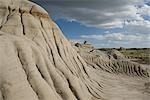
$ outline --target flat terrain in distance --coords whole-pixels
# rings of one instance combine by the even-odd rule
[[[102,50],[106,51],[111,49],[115,49],[119,51],[127,58],[134,62],[136,62],[142,64],[150,65],[150,48],[102,48],[98,50]]]
[[[124,56],[130,59],[135,62],[137,62],[141,64],[146,64],[150,65],[150,48],[133,48],[129,49],[119,50],[123,55],[126,55]]]

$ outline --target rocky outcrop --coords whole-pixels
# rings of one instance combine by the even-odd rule
[[[141,69],[147,74],[131,75],[135,77],[124,75],[118,75],[107,71],[101,70],[99,66],[95,66],[93,62],[89,63],[86,63],[77,52],[73,49],[71,45],[63,35],[61,31],[57,25],[53,21],[49,16],[45,10],[39,6],[27,0],[0,0],[0,100],[121,100],[125,99],[132,100],[147,100],[150,96],[149,91],[144,91],[148,89],[145,89],[144,84],[149,82],[149,77],[147,71],[141,68],[138,72],[142,72]],[[100,65],[102,66],[112,68],[108,65]],[[110,60],[105,57],[105,59]],[[129,90],[132,89],[132,91]]]
[[[148,99],[150,95],[149,92],[150,92],[148,88],[149,86],[145,84],[149,84],[149,71],[150,69],[147,67],[134,62],[132,62],[124,57],[119,51],[115,50],[101,51],[102,50],[92,49],[81,48],[83,47],[81,46],[78,47],[73,47],[77,50],[81,57],[85,60],[89,67],[89,71],[90,70],[88,73],[90,77],[93,77],[96,81],[99,80],[101,85],[101,89],[103,93],[101,95],[104,93],[105,94],[104,97],[106,100],[122,100],[126,99],[131,100],[146,100]],[[89,74],[92,70],[93,73]],[[132,90],[134,91],[130,91],[130,89]]]
[[[113,58],[117,60],[121,60],[125,59],[125,56],[122,54],[117,50],[112,49],[114,50],[109,50],[108,49],[107,54],[112,56]]]
[[[92,67],[95,67],[101,70],[105,71],[109,73],[116,74],[125,74],[131,76],[148,77],[149,77],[149,74],[146,69],[148,67],[143,67],[143,66],[137,63],[132,62],[124,57],[119,51],[115,50],[103,51],[98,50],[94,49],[96,50],[91,50],[87,51],[87,50],[88,49],[84,50],[86,48],[79,48],[79,52],[78,52],[81,56],[87,63],[89,65],[95,65]]]

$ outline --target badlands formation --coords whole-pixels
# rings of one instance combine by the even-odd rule
[[[47,12],[42,8],[34,3],[27,0],[0,0],[0,100],[150,100],[150,87],[149,68],[145,68],[144,66],[131,62],[125,59],[120,53],[118,56],[116,51],[108,52],[103,52],[80,46],[78,47],[72,46],[64,36],[59,28],[49,16]]]

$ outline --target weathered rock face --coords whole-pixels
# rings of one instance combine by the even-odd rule
[[[77,50],[80,55],[84,60],[87,63],[89,71],[87,71],[88,74],[90,78],[94,79],[96,81],[101,85],[100,90],[104,93],[100,93],[100,96],[104,97],[104,99],[109,100],[146,100],[149,98],[150,94],[149,95],[150,90],[150,86],[149,73],[149,68],[145,66],[140,65],[137,63],[132,62],[124,57],[119,51],[113,50],[106,51],[102,51],[95,49],[90,49],[82,48],[82,46],[78,46],[80,47],[74,45],[73,47]]]
[[[90,63],[86,63],[80,56],[72,47],[71,45],[63,35],[61,31],[48,15],[47,12],[37,5],[26,0],[0,0],[0,100],[99,100],[121,100],[125,99],[132,100],[147,100],[150,96],[149,92],[145,91],[144,84],[149,82],[148,74],[145,70],[141,68],[144,72],[136,70],[132,72],[138,73],[142,73],[144,75],[133,75],[135,74],[127,75],[118,75],[114,72],[110,73],[110,72],[104,70],[100,70],[99,66],[93,67]],[[93,65],[94,63],[91,61]]]
[[[82,72],[84,72],[83,68],[86,64],[76,53],[68,42],[64,37],[59,29],[44,10],[42,8],[35,4],[25,0],[26,1],[20,0],[16,1],[0,0],[0,21],[1,19],[0,28],[1,32],[0,33],[0,88],[0,94],[1,100],[63,100],[61,99],[67,100],[71,100],[82,99],[87,100],[93,97],[88,91],[86,87],[85,83],[83,83],[84,78],[86,79],[87,75]]]

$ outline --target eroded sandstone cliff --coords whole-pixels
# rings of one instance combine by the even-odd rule
[[[150,98],[150,94],[145,84],[149,82],[149,74],[147,70],[138,65],[132,64],[129,62],[113,62],[113,60],[109,60],[107,57],[103,56],[104,57],[103,61],[93,54],[86,53],[78,54],[64,36],[59,28],[49,16],[45,10],[39,6],[27,0],[0,0],[0,100],[127,100],[147,100]]]

